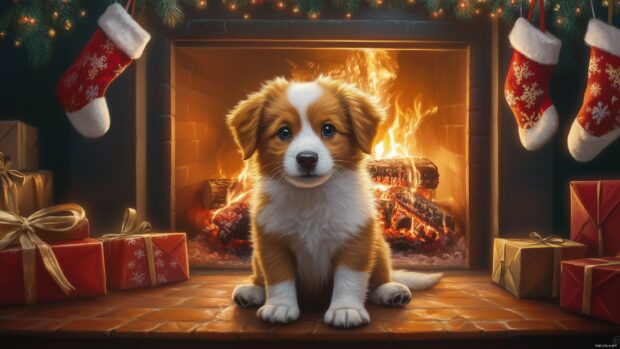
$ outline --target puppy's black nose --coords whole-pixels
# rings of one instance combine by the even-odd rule
[[[304,151],[299,153],[298,153],[296,157],[297,163],[304,169],[308,171],[310,171],[314,169],[315,168],[318,161],[318,155],[316,152],[310,151]]]

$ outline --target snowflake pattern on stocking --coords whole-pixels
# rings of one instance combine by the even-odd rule
[[[66,88],[71,88],[75,83],[78,80],[78,76],[77,72],[73,71],[73,72],[69,74],[66,78],[63,83]]]
[[[92,101],[94,99],[98,97],[99,91],[99,87],[95,85],[93,86],[89,86],[85,93],[88,101]]]
[[[510,107],[512,107],[518,103],[519,98],[515,96],[514,92],[511,90],[507,89],[506,91],[505,89],[505,97],[507,102]]]
[[[590,86],[589,90],[591,95],[595,97],[598,97],[601,93],[602,90],[600,84],[595,82]]]
[[[532,108],[536,103],[539,97],[543,95],[544,91],[538,87],[538,83],[535,82],[530,85],[524,85],[523,92],[519,99],[525,103],[528,108]]]
[[[606,64],[606,68],[605,72],[607,73],[608,78],[611,83],[613,87],[620,90],[620,67],[616,68],[615,68],[610,64]]]
[[[597,57],[593,55],[590,59],[588,69],[588,79],[592,75],[596,73],[600,73],[601,69],[600,71],[599,62],[600,62],[602,58],[601,57]]]
[[[531,129],[540,118],[542,113],[534,111],[531,115],[526,114],[528,113],[521,112],[523,127],[525,129]]]
[[[144,273],[140,272],[133,272],[131,280],[137,285],[141,285],[145,282],[146,278],[146,276]]]
[[[592,115],[592,119],[596,122],[597,125],[601,123],[605,117],[609,116],[610,114],[609,107],[602,102],[600,101],[593,107],[588,107],[588,113],[589,111]]]
[[[107,57],[105,56],[93,56],[90,60],[90,64],[87,76],[90,80],[94,79],[98,75],[100,71],[107,68]]]
[[[114,43],[110,40],[108,39],[107,38],[101,46],[101,48],[105,53],[109,53],[113,51],[115,47]]]
[[[517,62],[513,62],[513,70],[517,85],[521,85],[521,82],[526,79],[535,75],[531,72],[527,63],[528,62],[523,62],[520,66]]]

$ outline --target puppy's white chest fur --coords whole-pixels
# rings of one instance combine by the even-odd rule
[[[321,186],[308,189],[295,187],[287,183],[268,179],[262,181],[259,190],[267,194],[271,200],[256,213],[257,222],[264,230],[266,234],[273,234],[288,238],[295,256],[299,280],[304,287],[314,288],[318,287],[331,278],[332,260],[335,254],[342,246],[343,242],[357,235],[374,213],[374,204],[366,172],[345,170],[336,174]]]

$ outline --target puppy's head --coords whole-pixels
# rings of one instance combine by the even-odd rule
[[[324,77],[311,82],[293,82],[280,78],[265,83],[259,91],[249,95],[247,99],[239,103],[226,118],[235,140],[241,148],[245,160],[256,154],[254,158],[261,176],[276,179],[282,179],[297,187],[310,188],[323,184],[336,172],[343,169],[356,170],[365,154],[369,154],[378,126],[384,117],[385,112],[376,99],[367,95],[352,85]]]

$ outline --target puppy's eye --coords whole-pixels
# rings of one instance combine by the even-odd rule
[[[334,125],[329,123],[324,123],[326,124],[323,124],[321,131],[323,135],[327,137],[331,137],[335,135],[336,131],[336,129]]]
[[[287,126],[282,126],[278,131],[277,136],[282,140],[287,140],[292,137],[292,130]]]

